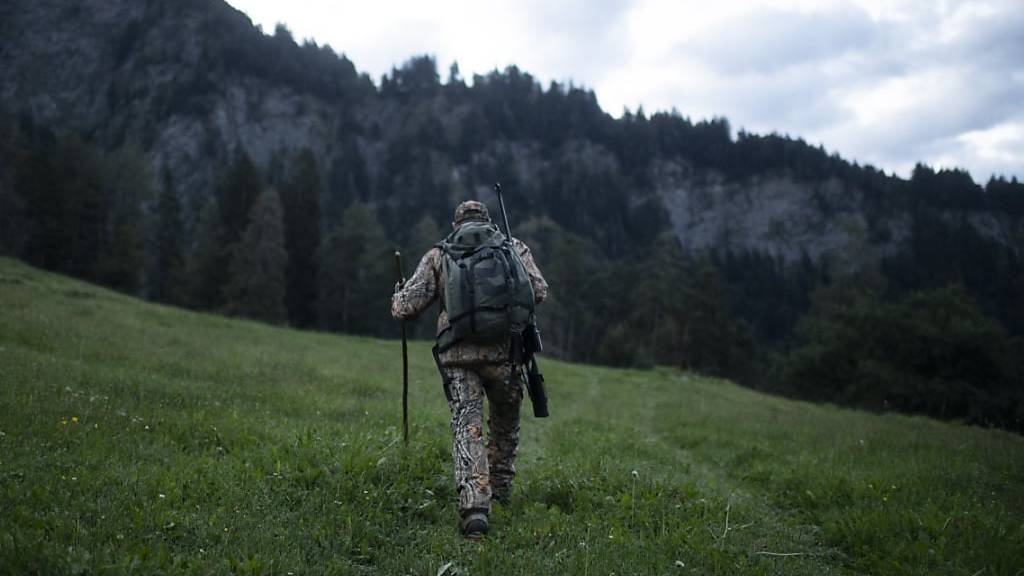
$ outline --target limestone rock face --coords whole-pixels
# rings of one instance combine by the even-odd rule
[[[208,194],[215,184],[215,174],[238,146],[243,146],[258,165],[266,167],[275,152],[310,147],[322,160],[331,155],[341,108],[326,99],[259,76],[239,74],[236,67],[212,68],[225,59],[234,57],[219,40],[217,33],[236,34],[239,29],[253,28],[248,18],[222,2],[149,0],[11,0],[0,14],[0,108],[12,114],[28,114],[37,123],[78,131],[111,148],[131,143],[144,149],[154,168],[169,167],[186,195]]]
[[[805,255],[816,263],[827,257],[840,271],[847,272],[879,263],[880,258],[894,254],[911,236],[912,216],[904,209],[873,210],[864,192],[855,186],[835,178],[822,181],[799,180],[784,174],[767,174],[742,182],[730,182],[715,172],[698,170],[684,162],[659,161],[654,163],[652,179],[669,213],[672,225],[684,248],[697,251],[709,249],[764,252],[791,264]],[[1024,250],[1024,222],[1002,213],[991,211],[980,211],[967,214],[967,223],[984,236],[1018,251]],[[952,224],[960,216],[945,212],[942,218]]]
[[[836,263],[844,268],[854,268],[865,262],[874,261],[894,250],[909,233],[909,221],[905,216],[869,223],[863,193],[835,178],[820,182],[799,181],[784,175],[766,175],[743,183],[729,182],[714,173],[701,173],[679,163],[663,162],[655,167],[660,194],[668,211],[676,233],[685,249],[700,250],[713,248],[739,252],[754,250],[767,253],[788,262],[796,261],[805,255],[815,262],[826,256],[844,258]]]
[[[435,149],[408,153],[409,146],[433,146],[436,139],[458,142],[478,111],[464,102],[436,97],[382,98],[367,76],[360,76],[350,62],[311,44],[300,48],[312,55],[301,63],[265,61],[275,56],[266,47],[277,42],[294,43],[286,33],[266,37],[242,14],[220,0],[6,0],[0,4],[0,113],[30,116],[37,123],[80,132],[110,150],[128,144],[139,147],[150,161],[153,175],[168,167],[185,200],[204,198],[215,192],[218,176],[240,147],[266,172],[280,155],[306,147],[313,151],[326,183],[331,168],[357,152],[370,189],[391,173],[400,152],[419,157],[425,168],[390,185],[408,187],[411,179],[445,182],[434,190],[449,190],[439,205],[470,196],[493,201],[488,187],[467,177],[475,168],[500,165],[505,173],[539,196],[541,176],[581,170],[591,175],[588,185],[597,186],[626,171],[622,159],[602,144],[573,135],[552,155],[533,140],[498,140],[480,143],[468,160],[455,161]],[[862,190],[839,179],[806,182],[785,173],[766,173],[739,182],[678,158],[650,159],[648,184],[630,192],[624,210],[655,198],[666,207],[673,228],[684,248],[766,252],[790,263],[806,256],[815,261],[828,257],[840,267],[855,268],[873,262],[897,249],[910,235],[910,215],[900,210],[873,211]],[[969,224],[987,236],[1020,249],[1024,244],[1024,226],[1003,214],[975,212],[968,216]],[[564,204],[582,209],[589,190],[583,190]],[[321,63],[333,73],[305,69],[309,62]],[[364,192],[377,203],[392,202],[369,189]],[[585,215],[563,214],[565,220],[583,222]]]

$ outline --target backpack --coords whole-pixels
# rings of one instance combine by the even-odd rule
[[[468,221],[463,223],[436,246],[442,250],[442,272],[445,309],[448,315],[449,326],[438,334],[438,350],[443,351],[460,342],[484,343],[500,343],[519,333],[532,321],[534,313],[534,294],[529,276],[518,253],[497,226],[489,222]]]

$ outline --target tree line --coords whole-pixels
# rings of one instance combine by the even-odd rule
[[[2,251],[37,265],[161,302],[300,327],[370,334],[389,333],[386,313],[391,284],[388,256],[393,249],[371,207],[356,200],[346,207],[341,218],[322,231],[320,175],[311,152],[305,149],[293,155],[282,181],[269,183],[245,153],[241,151],[225,170],[216,192],[198,208],[196,221],[189,222],[171,172],[164,170],[155,179],[142,153],[132,148],[107,154],[74,134],[59,134],[27,122],[7,122],[1,128],[6,162],[0,196],[3,221]]]
[[[1024,185],[998,177],[979,187],[965,172],[918,167],[909,180],[894,178],[785,136],[732,135],[725,119],[692,122],[676,113],[628,112],[615,120],[601,110],[590,90],[553,83],[545,90],[529,75],[513,67],[465,82],[454,65],[443,84],[431,58],[415,58],[382,79],[379,88],[358,80],[345,62],[331,64],[324,50],[296,46],[285,30],[277,30],[269,53],[317,59],[326,79],[316,90],[345,100],[375,98],[387,114],[346,112],[339,130],[338,155],[319,160],[315,150],[282,150],[268,166],[257,166],[241,148],[226,155],[213,191],[181,191],[169,170],[148,166],[142,153],[126,144],[110,152],[78,134],[57,132],[22,118],[1,122],[0,218],[3,250],[38,265],[163,302],[300,327],[381,336],[396,334],[387,306],[394,281],[390,252],[401,248],[409,275],[416,259],[445,234],[454,204],[500,181],[516,194],[510,203],[515,234],[529,243],[552,286],[552,300],[540,309],[547,350],[565,359],[625,366],[671,365],[722,376],[775,392],[878,409],[897,409],[1021,429],[1020,338],[1024,328],[1024,268],[1017,244],[982,235],[970,221],[987,210],[1019,219],[1024,212]],[[835,177],[856,187],[865,196],[869,238],[885,234],[877,223],[895,215],[909,217],[909,236],[875,268],[843,274],[827,259],[787,262],[758,250],[697,252],[679,244],[656,190],[652,166],[658,158],[671,158],[739,184],[759,175],[782,174],[808,182]],[[248,66],[269,77],[302,73],[293,66],[284,71],[229,59],[217,61],[229,69]],[[866,346],[906,333],[915,346]],[[431,338],[433,318],[415,323],[414,335]],[[940,362],[961,357],[974,359],[951,368]],[[858,298],[844,300],[845,289],[854,290]],[[978,347],[1000,352],[978,355]]]

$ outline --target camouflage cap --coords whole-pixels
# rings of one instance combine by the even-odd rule
[[[479,201],[469,200],[462,203],[456,208],[453,223],[459,224],[465,221],[490,221],[489,213],[485,205]]]

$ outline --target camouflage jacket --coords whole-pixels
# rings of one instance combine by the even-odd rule
[[[437,323],[438,334],[448,326],[448,319],[443,305],[442,251],[435,246],[423,256],[412,277],[408,279],[404,288],[393,295],[391,309],[392,316],[397,320],[414,318],[436,301],[442,301],[441,309]],[[445,365],[497,364],[508,361],[509,343],[484,345],[459,343],[441,354],[441,362]],[[544,301],[548,294],[548,286],[525,243],[513,238],[512,242],[519,255],[530,278],[536,303]]]

